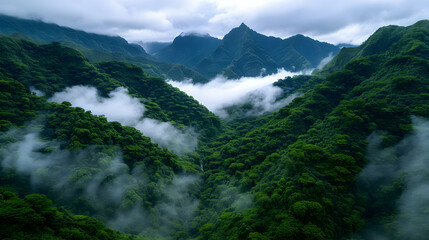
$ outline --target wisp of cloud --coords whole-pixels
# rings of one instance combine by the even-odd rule
[[[110,227],[116,230],[136,234],[141,233],[147,236],[151,235],[156,239],[168,235],[173,231],[177,230],[173,223],[181,222],[183,227],[188,227],[199,201],[190,193],[199,182],[199,176],[186,174],[175,175],[171,181],[164,179],[157,182],[149,182],[150,173],[144,165],[137,166],[132,169],[124,163],[120,150],[113,151],[107,150],[103,147],[92,146],[82,150],[76,151],[61,149],[59,142],[40,139],[40,129],[33,130],[30,126],[24,129],[13,129],[5,133],[0,133],[0,166],[2,170],[11,171],[22,177],[22,181],[28,181],[28,186],[32,186],[30,192],[44,193],[55,199],[57,204],[63,204],[77,214],[87,214],[102,220]],[[151,209],[145,208],[143,204],[148,196],[142,189],[146,189],[149,184],[155,187],[162,198],[154,201]],[[44,152],[47,148],[52,150]]]
[[[161,122],[157,120],[143,117],[145,108],[138,98],[131,97],[125,88],[120,87],[110,92],[108,98],[100,97],[96,88],[85,86],[75,86],[67,88],[63,91],[54,94],[49,100],[53,102],[60,103],[64,101],[70,102],[73,106],[83,108],[90,111],[96,115],[104,115],[110,121],[117,121],[124,125],[131,126],[142,132],[146,136],[150,137],[152,141],[170,150],[175,153],[180,154],[192,151],[197,147],[197,140],[196,133],[190,128],[186,130],[180,130],[168,122]]]
[[[386,149],[379,149],[380,141],[380,137],[376,134],[372,134],[369,139],[369,151],[367,156],[371,161],[369,165],[365,167],[358,179],[358,183],[362,183],[368,193],[374,191],[371,195],[380,197],[380,192],[392,189],[393,183],[398,181],[402,183],[400,197],[396,199],[395,212],[397,212],[390,228],[369,226],[364,231],[368,238],[375,239],[392,239],[393,235],[397,239],[426,239],[429,233],[428,221],[429,207],[429,148],[427,147],[429,142],[429,121],[416,117],[412,117],[414,129],[412,133],[396,145]],[[389,199],[393,204],[394,199]]]
[[[221,75],[219,75],[206,84],[194,84],[190,81],[178,82],[167,80],[170,84],[178,88],[189,95],[192,96],[214,113],[219,116],[224,118],[228,117],[224,109],[230,106],[241,104],[249,101],[256,102],[253,100],[257,99],[262,109],[261,111],[251,113],[251,115],[259,115],[279,108],[276,98],[282,93],[281,89],[272,85],[275,82],[288,76],[292,76],[302,74],[301,72],[288,72],[283,69],[279,69],[277,73],[271,75],[255,77],[243,77],[239,79],[230,80]]]

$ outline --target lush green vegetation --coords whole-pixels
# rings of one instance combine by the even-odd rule
[[[21,198],[15,193],[4,189],[0,189],[0,223],[2,227],[0,231],[0,237],[3,239],[92,239],[129,239],[143,239],[138,237],[117,232],[105,227],[103,223],[93,218],[80,215],[74,215],[63,208],[57,208],[53,206],[52,202],[43,195],[31,194]]]
[[[162,79],[149,76],[142,71],[142,69],[134,65],[118,62],[105,62],[96,64],[99,70],[110,75],[113,78],[125,84],[129,88],[131,93],[136,93],[149,101],[148,106],[154,105],[163,111],[167,116],[165,120],[169,120],[187,126],[191,126],[195,127],[203,137],[210,137],[218,133],[221,129],[220,119],[210,112],[191,97],[168,84]]]
[[[294,92],[303,92],[302,96],[274,113],[254,119],[238,119],[224,123],[183,93],[165,84],[162,79],[150,77],[137,66],[120,62],[105,62],[93,65],[75,50],[56,44],[38,45],[28,41],[0,38],[0,90],[0,127],[3,132],[0,137],[0,184],[19,193],[22,197],[3,189],[0,193],[0,221],[5,227],[0,233],[2,237],[67,239],[86,238],[117,239],[134,237],[110,230],[93,218],[73,215],[60,207],[93,217],[118,229],[145,237],[178,239],[368,239],[367,230],[375,227],[386,239],[424,239],[429,230],[425,224],[426,205],[402,216],[396,204],[407,190],[406,177],[414,172],[399,167],[388,176],[373,183],[357,178],[370,163],[398,164],[400,157],[394,153],[374,159],[368,154],[370,138],[375,131],[380,137],[379,149],[394,147],[413,131],[412,115],[429,118],[429,21],[421,21],[410,27],[389,27],[379,30],[363,45],[354,49],[342,49],[350,57],[334,60],[321,75],[289,77],[274,84],[283,89],[285,97]],[[132,127],[125,127],[65,103],[59,104],[51,103],[30,93],[28,87],[33,86],[49,95],[75,84],[93,85],[105,94],[119,86],[127,87],[132,95],[143,100],[151,117],[164,121],[171,121],[177,126],[195,126],[203,132],[198,151],[180,157],[159,147]],[[38,169],[32,172],[13,165],[21,162],[19,146],[31,140],[37,144],[29,145],[32,155],[26,159]],[[403,219],[419,226],[419,231],[411,232],[395,228]],[[135,219],[124,226],[115,225],[113,220]],[[199,178],[182,174],[191,171],[198,174]],[[418,173],[427,178],[427,169],[423,168]],[[327,74],[335,63],[338,71]],[[31,193],[45,193],[54,205],[45,197]],[[116,193],[118,183],[125,188]],[[96,191],[87,191],[95,183]],[[60,179],[54,173],[64,175]]]
[[[6,120],[2,120],[2,130],[12,130],[2,134],[0,143],[2,147],[1,156],[3,161],[0,173],[0,184],[17,189],[22,193],[30,193],[35,190],[45,193],[59,204],[78,213],[96,215],[99,219],[107,221],[119,210],[124,211],[132,209],[137,203],[150,211],[158,202],[164,198],[164,191],[166,187],[173,179],[174,173],[181,173],[189,164],[184,164],[178,157],[167,150],[160,148],[134,128],[121,126],[118,122],[108,122],[104,116],[96,116],[79,108],[72,108],[68,102],[61,104],[47,103],[45,99],[33,95],[20,83],[14,80],[2,80],[1,103],[8,102],[7,106],[2,105],[2,113],[7,109],[11,113]],[[101,192],[104,185],[112,184],[124,176],[131,179],[123,183],[124,192],[119,202],[109,202],[109,197],[105,197],[104,202],[98,202],[85,193],[85,188],[98,179],[104,184],[99,186]],[[12,155],[14,159],[19,159],[21,155],[18,149],[10,148],[11,144],[26,141],[26,136],[33,132],[38,132],[43,144],[39,147],[32,150],[35,141],[29,143],[26,148],[32,152],[31,156],[24,157],[33,160],[26,163],[34,167],[34,173],[22,171],[12,165],[5,164],[6,159]],[[51,188],[61,181],[69,182],[64,185],[67,189],[67,195],[63,190],[64,196]],[[45,159],[45,165],[31,165],[32,161],[36,162]],[[43,180],[41,184],[33,185],[35,178]],[[35,122],[27,123],[33,119],[37,112],[39,117]],[[132,176],[134,171],[140,171],[139,176]],[[12,129],[11,125],[22,126],[18,129]],[[19,114],[20,109],[26,109],[25,114]],[[29,99],[35,100],[33,104],[29,104]],[[144,171],[137,170],[144,166]],[[58,177],[58,172],[65,175]],[[160,213],[153,212],[153,217]],[[136,232],[135,228],[129,231]],[[118,158],[122,159],[117,164]]]
[[[185,211],[186,204],[172,198],[167,193],[180,177],[176,177],[187,171],[197,172],[200,167],[187,160],[181,159],[167,150],[160,148],[134,128],[121,126],[118,122],[108,122],[104,116],[95,116],[81,108],[73,108],[67,101],[62,104],[48,103],[45,98],[30,94],[29,87],[34,87],[50,96],[68,86],[80,84],[96,86],[101,93],[105,94],[119,86],[127,87],[132,95],[142,99],[147,109],[144,115],[164,121],[170,121],[178,127],[194,127],[201,135],[202,140],[212,136],[220,130],[220,120],[193,99],[167,84],[164,80],[145,75],[140,68],[130,64],[116,62],[99,64],[100,69],[91,64],[76,51],[56,43],[45,45],[38,45],[28,41],[2,37],[0,43],[3,54],[0,69],[1,80],[0,109],[2,134],[0,143],[2,164],[0,172],[0,184],[12,188],[22,194],[44,193],[59,206],[64,206],[75,213],[94,216],[98,219],[115,227],[131,233],[146,231],[144,235],[156,237],[180,235],[186,227],[178,215],[166,214],[165,206],[176,211]],[[8,159],[21,159],[19,144],[28,140],[32,133],[37,133],[35,138],[26,148],[31,152],[31,156],[23,157],[31,160],[34,172],[19,171],[19,167],[4,163]],[[114,220],[120,216],[134,211],[140,220],[150,216],[151,222],[143,223],[137,219],[131,224],[124,226]],[[109,195],[116,192],[121,193],[115,198]],[[45,161],[45,165],[37,165],[40,160]],[[95,190],[90,190],[87,186],[96,186]],[[61,182],[61,188],[52,188]],[[118,71],[127,73],[124,77]],[[164,97],[156,98],[156,93]],[[87,191],[95,191],[93,196]],[[32,149],[34,144],[40,147]]]
[[[151,77],[143,72],[141,68],[131,64],[116,62],[101,63],[96,65],[91,64],[76,50],[55,43],[44,45],[40,45],[24,40],[18,40],[6,37],[0,37],[0,49],[2,53],[0,57],[0,78],[14,78],[28,87],[33,87],[44,93],[49,97],[67,87],[78,85],[95,86],[105,97],[111,91],[120,86],[126,87],[133,96],[143,99],[147,110],[144,116],[164,121],[169,121],[180,127],[195,127],[196,131],[204,137],[211,136],[218,132],[221,126],[218,118],[195,100],[177,89],[172,87],[160,78]]]
[[[355,178],[369,160],[365,157],[368,136],[375,131],[383,132],[383,146],[391,146],[399,142],[411,129],[411,114],[428,117],[429,62],[427,52],[429,48],[429,21],[422,21],[410,27],[400,29],[405,33],[388,50],[349,62],[344,69],[328,76],[324,82],[316,85],[302,96],[266,119],[262,126],[257,125],[250,131],[237,138],[227,134],[222,136],[208,148],[202,150],[204,154],[205,186],[201,196],[200,215],[198,219],[201,223],[200,234],[209,239],[233,238],[238,239],[339,239],[350,235],[364,227],[366,222],[371,223],[372,219],[367,219],[370,202],[355,186]],[[227,188],[232,188],[242,193],[247,193],[253,195],[253,206],[241,212],[234,207],[234,199],[226,198],[222,192]],[[390,225],[394,218],[396,209],[371,209],[371,216],[377,216],[380,224]],[[387,185],[398,191],[390,198],[385,199],[382,188],[376,195],[381,197],[378,201],[394,201],[400,196],[402,189]],[[397,233],[388,237],[392,239],[401,239],[403,235]],[[380,38],[376,35],[371,38]]]

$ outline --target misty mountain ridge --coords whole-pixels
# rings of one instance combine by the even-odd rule
[[[318,63],[330,54],[335,55],[339,49],[332,45],[316,41],[302,35],[298,35],[283,40],[279,38],[265,36],[252,30],[243,23],[237,28],[232,29],[222,40],[209,36],[211,35],[191,32],[180,34],[171,44],[154,42],[150,43],[131,44],[122,38],[90,33],[39,21],[21,19],[2,15],[0,15],[0,34],[7,35],[14,35],[22,39],[26,37],[37,42],[46,43],[56,41],[79,50],[92,62],[112,61],[110,60],[131,62],[138,65],[151,75],[177,81],[181,81],[185,79],[191,79],[195,82],[208,82],[208,79],[220,74],[230,78],[238,78],[242,76],[258,76],[262,73],[267,74],[275,73],[280,67],[290,71],[298,71],[317,67]],[[145,46],[155,56],[156,61],[147,53],[141,45]]]
[[[208,77],[213,77],[220,73],[230,78],[238,78],[242,76],[260,76],[262,69],[264,74],[271,74],[276,72],[280,68],[290,71],[300,71],[317,67],[321,60],[325,58],[331,54],[334,55],[339,51],[339,48],[331,44],[317,41],[299,34],[285,39],[270,37],[260,34],[251,29],[243,23],[239,27],[232,29],[229,33],[225,35],[220,44],[215,51],[198,63],[194,68],[202,74]]]
[[[79,30],[39,21],[23,19],[4,15],[0,15],[0,35],[16,35],[18,32],[20,40],[24,37],[40,43],[44,43],[59,42],[67,46],[77,49],[92,62],[115,61],[120,61],[131,62],[138,65],[143,68],[145,72],[153,76],[180,81],[191,78],[198,82],[206,82],[209,80],[195,71],[181,65],[164,62],[160,62],[152,58],[140,45],[128,42],[123,38],[84,32]]]
[[[204,58],[210,54],[218,47],[221,42],[219,39],[212,37],[208,34],[203,34],[191,32],[189,33],[182,33],[173,40],[172,44],[167,46],[153,55],[155,58],[161,61],[169,62],[178,64],[182,64],[188,67],[192,68],[199,62]]]
[[[58,42],[75,47],[81,46],[90,49],[101,51],[118,52],[126,55],[127,56],[149,56],[142,47],[136,44],[130,44],[124,39],[118,36],[110,36],[92,33],[87,33],[87,32],[57,25],[53,23],[46,23],[41,21],[21,19],[4,15],[0,15],[0,34],[4,35],[8,35],[16,33],[20,33],[37,42],[44,43]]]

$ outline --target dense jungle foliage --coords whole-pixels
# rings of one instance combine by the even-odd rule
[[[57,43],[42,45],[6,37],[0,37],[0,125],[2,132],[0,136],[0,185],[0,207],[1,237],[15,239],[134,239],[371,239],[376,235],[389,239],[424,239],[429,233],[426,217],[429,198],[420,196],[420,203],[406,213],[400,206],[406,193],[413,190],[409,182],[428,183],[428,163],[419,165],[419,169],[400,168],[407,149],[398,146],[419,130],[414,119],[425,122],[429,117],[429,21],[421,21],[409,27],[387,27],[381,29],[356,49],[343,48],[327,68],[314,76],[299,76],[278,81],[276,85],[284,90],[285,96],[298,91],[304,94],[276,112],[254,119],[236,119],[230,122],[223,122],[194,100],[157,78],[150,77],[137,66],[119,62],[90,63],[76,51]],[[173,122],[177,127],[194,126],[202,132],[198,149],[192,154],[178,156],[154,144],[137,130],[92,114],[68,103],[56,104],[31,93],[28,87],[34,87],[49,96],[65,88],[77,84],[92,85],[106,95],[118,86],[126,87],[133,96],[140,98],[148,109],[146,114],[159,120]],[[371,164],[389,164],[397,169],[372,181],[364,176]],[[383,151],[398,148],[381,157],[370,153],[374,149],[382,155]],[[412,223],[417,228],[407,229],[402,227],[404,222]],[[429,139],[423,137],[418,140],[424,145]],[[120,231],[125,234],[106,228],[103,224]],[[376,134],[379,141],[372,141]]]

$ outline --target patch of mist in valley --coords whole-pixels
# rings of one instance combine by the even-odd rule
[[[198,144],[197,135],[193,128],[188,128],[184,130],[177,128],[168,122],[163,122],[153,119],[144,117],[145,108],[143,103],[140,102],[140,99],[130,96],[125,88],[120,87],[110,92],[108,98],[101,97],[98,93],[96,88],[92,87],[80,86],[67,87],[64,91],[55,93],[49,100],[53,102],[60,103],[64,101],[70,102],[75,107],[80,107],[91,112],[96,115],[104,115],[108,121],[117,121],[124,125],[134,127],[146,136],[150,137],[152,141],[164,147],[177,154],[181,154],[194,151]]]
[[[157,182],[151,182],[147,166],[138,165],[131,169],[123,162],[120,150],[113,147],[92,146],[80,151],[62,150],[59,142],[40,139],[40,130],[34,125],[23,129],[13,129],[0,135],[0,162],[1,170],[9,174],[16,173],[22,180],[27,179],[30,192],[42,193],[46,194],[56,202],[70,209],[75,213],[93,216],[102,221],[115,230],[155,237],[167,236],[176,230],[177,226],[173,224],[180,222],[184,228],[189,225],[199,201],[193,194],[200,181],[199,176],[187,174],[179,174],[171,175],[169,179],[162,179]],[[155,198],[148,193],[149,189],[154,189],[157,200],[149,200]],[[153,206],[148,201],[154,202]]]
[[[283,93],[282,89],[273,85],[273,83],[288,76],[293,76],[312,72],[311,71],[299,72],[289,72],[283,69],[279,69],[277,73],[270,75],[254,77],[244,77],[243,78],[230,80],[220,74],[209,82],[204,84],[193,84],[191,80],[179,82],[168,80],[170,84],[198,100],[201,104],[205,106],[212,112],[222,118],[228,118],[230,114],[228,109],[235,108],[239,108],[239,114],[243,117],[250,117],[257,116],[277,110],[292,101],[294,97],[299,96],[299,94],[292,95],[287,99],[279,99]],[[248,109],[242,106],[251,105]]]
[[[382,139],[379,134],[374,133],[368,138],[369,144],[367,156],[370,162],[358,177],[358,184],[363,192],[367,193],[370,201],[377,206],[377,211],[380,211],[380,207],[384,208],[397,214],[390,216],[386,216],[386,220],[391,219],[389,224],[381,226],[368,226],[362,231],[361,235],[368,239],[391,239],[395,235],[394,239],[426,239],[429,234],[429,228],[428,224],[429,212],[429,120],[418,117],[412,117],[413,128],[412,133],[407,136],[396,145],[388,148],[383,149],[380,147]]]
[[[330,61],[332,60],[334,56],[332,52],[327,56],[328,57],[323,58],[315,69],[316,70],[322,70],[329,62]]]

